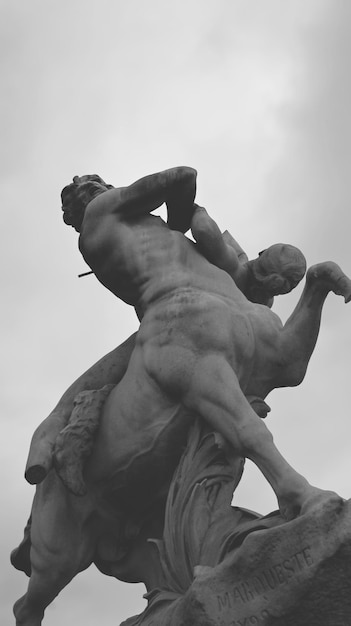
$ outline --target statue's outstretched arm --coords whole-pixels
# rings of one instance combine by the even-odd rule
[[[336,263],[330,262],[324,262],[311,267],[306,274],[306,283],[298,304],[282,330],[280,349],[282,360],[280,371],[280,378],[278,386],[295,386],[301,383],[306,373],[307,367],[317,341],[318,337],[323,306],[328,293],[332,291],[337,295],[342,295],[346,303],[351,300],[351,281]]]
[[[126,341],[103,357],[75,381],[65,392],[52,412],[39,426],[34,433],[31,443],[25,473],[26,479],[32,484],[39,483],[44,479],[52,465],[52,452],[57,435],[66,426],[72,412],[74,399],[81,391],[85,391],[102,388],[106,384],[118,384],[126,371],[135,343],[136,332],[126,340]]]

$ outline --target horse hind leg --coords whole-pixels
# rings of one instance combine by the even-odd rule
[[[47,600],[46,590],[42,588],[41,582],[36,580],[35,575],[31,577],[27,592],[19,599],[14,603],[13,612],[16,619],[16,626],[41,626],[46,606],[51,602]]]
[[[13,611],[16,619],[16,626],[41,626],[45,610],[48,606],[69,582],[73,579],[76,574],[85,569],[92,563],[93,557],[92,553],[83,562],[70,552],[67,554],[65,549],[65,555],[47,555],[47,562],[43,563],[42,554],[38,559],[36,554],[31,554],[31,567],[32,571],[26,594],[14,603]]]
[[[16,601],[13,609],[17,626],[41,626],[45,609],[68,583],[73,579],[76,574],[85,569],[92,563],[95,550],[94,532],[89,520],[91,510],[87,500],[83,498],[75,498],[69,494],[53,471],[38,487],[33,506],[32,519],[30,530],[30,578],[26,594]]]
[[[11,564],[17,569],[24,572],[29,578],[31,574],[30,551],[31,545],[30,534],[30,530],[32,522],[32,518],[31,514],[24,530],[24,536],[21,542],[18,547],[12,550],[10,557]]]
[[[27,591],[20,599],[15,602],[13,610],[16,620],[16,626],[41,626],[44,615],[45,609],[80,570],[81,568],[72,567],[71,562],[65,566],[61,559],[60,564],[53,564],[49,567],[38,568],[32,560],[32,571]]]
[[[22,597],[15,602],[13,610],[16,620],[16,626],[41,626],[46,608],[73,576],[65,576],[62,570],[60,575],[55,567],[36,567],[36,557],[31,554],[31,574],[27,591]]]

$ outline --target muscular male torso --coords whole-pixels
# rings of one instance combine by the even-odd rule
[[[125,376],[108,398],[102,416],[102,434],[95,447],[91,467],[103,467],[95,460],[104,453],[104,472],[97,478],[103,482],[107,475],[112,477],[105,489],[110,490],[115,478],[128,474],[129,482],[134,474],[140,487],[144,467],[150,479],[150,460],[158,457],[158,476],[165,474],[177,462],[163,456],[163,449],[172,450],[170,443],[174,438],[185,438],[189,426],[187,414],[199,414],[228,424],[226,433],[235,445],[235,435],[230,432],[238,403],[229,393],[237,381],[243,395],[258,395],[264,398],[271,389],[272,372],[279,369],[279,334],[282,327],[279,318],[266,307],[249,302],[227,273],[208,262],[199,252],[195,244],[179,232],[170,230],[161,218],[150,215],[129,219],[112,214],[98,221],[91,219],[88,212],[81,231],[80,248],[84,257],[100,281],[117,296],[137,309],[141,315],[141,322],[134,351]],[[241,421],[246,410],[245,406],[238,409]],[[118,406],[118,418],[114,415]]]
[[[196,245],[181,233],[170,230],[162,219],[153,215],[147,215],[129,220],[118,217],[114,214],[96,224],[95,219],[91,225],[88,215],[81,233],[80,244],[81,252],[99,280],[117,296],[137,309],[142,317],[138,338],[138,346],[154,354],[145,360],[155,362],[160,349],[188,351],[188,358],[181,365],[187,377],[188,371],[205,352],[218,352],[225,356],[236,374],[243,392],[267,395],[271,388],[264,388],[264,382],[257,390],[257,375],[262,376],[262,369],[278,368],[279,364],[279,336],[282,326],[280,319],[266,307],[248,301],[228,274],[210,263],[199,253]]]
[[[219,353],[225,356],[237,376],[244,393],[266,396],[271,389],[268,382],[274,369],[280,368],[279,337],[282,327],[279,317],[266,307],[248,301],[228,274],[206,260],[199,252],[196,245],[181,233],[170,230],[165,222],[159,217],[148,215],[128,220],[118,217],[114,214],[96,224],[95,219],[90,226],[88,215],[81,233],[80,244],[81,252],[99,280],[118,297],[136,308],[142,318],[136,346],[145,352],[145,366],[152,371],[159,358],[159,351],[177,351],[181,361],[182,377],[187,380],[198,359],[207,352]],[[179,351],[186,352],[187,358],[182,359]],[[173,370],[174,386],[177,381]]]

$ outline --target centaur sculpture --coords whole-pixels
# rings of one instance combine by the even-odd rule
[[[82,255],[100,282],[118,297],[135,307],[141,323],[138,333],[104,359],[73,385],[54,412],[34,435],[26,473],[30,482],[39,482],[33,504],[29,537],[24,545],[32,547],[20,566],[31,575],[27,592],[14,606],[18,626],[40,626],[46,607],[70,580],[94,561],[121,563],[119,578],[134,581],[132,557],[122,569],[131,536],[135,559],[138,560],[138,526],[144,519],[144,533],[161,532],[153,527],[152,514],[163,503],[194,415],[205,421],[238,455],[249,458],[258,466],[276,493],[281,514],[288,520],[315,506],[321,499],[339,497],[311,486],[279,453],[262,419],[268,409],[263,400],[273,388],[298,385],[303,379],[318,336],[323,303],[330,290],[351,300],[351,282],[336,264],[328,262],[313,266],[307,271],[305,287],[297,307],[284,326],[267,305],[275,295],[289,292],[301,280],[305,269],[301,253],[282,245],[250,266],[240,258],[240,251],[228,234],[224,236],[204,209],[194,204],[196,173],[191,167],[177,167],[144,178],[125,188],[113,188],[97,176],[79,176],[62,192],[64,220],[80,232],[79,245]],[[165,202],[168,209],[168,223],[151,213]],[[196,244],[183,236],[190,226]],[[103,387],[105,383],[113,384],[95,392],[84,390]],[[85,458],[84,472],[80,473],[79,464]],[[75,444],[81,439],[81,448],[75,454]]]

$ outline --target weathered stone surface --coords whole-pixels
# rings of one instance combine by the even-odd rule
[[[161,575],[157,587],[147,594],[148,606],[144,613],[128,620],[123,626],[314,626],[338,626],[351,624],[351,598],[349,578],[351,567],[351,500],[346,502],[332,492],[323,492],[294,520],[287,522],[278,511],[262,516],[230,505],[231,494],[241,476],[241,459],[231,453],[221,438],[207,430],[199,419],[189,434],[188,443],[172,481],[167,500],[163,539],[151,541],[158,552]]]
[[[213,568],[207,567],[196,568],[196,576],[187,593],[173,602],[160,593],[159,604],[155,597],[142,621],[130,622],[144,626],[187,626],[193,625],[210,626],[316,626],[348,626],[351,622],[351,501],[344,502],[336,497],[331,497],[322,504],[317,505],[315,509],[293,521],[265,530],[256,531],[247,536],[241,546],[226,557],[223,562]]]

